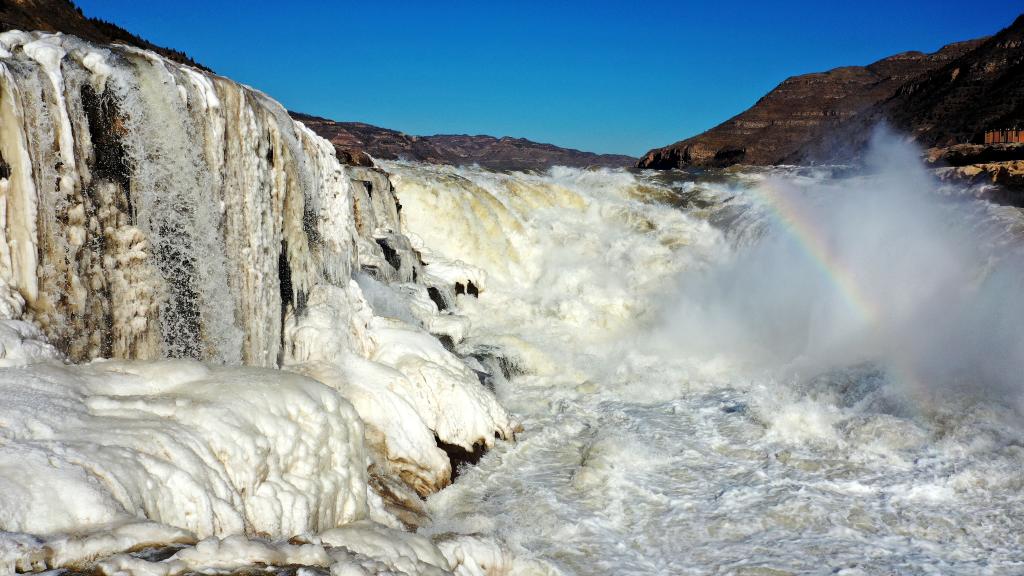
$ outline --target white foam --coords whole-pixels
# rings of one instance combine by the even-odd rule
[[[674,176],[560,169],[544,174],[498,174],[476,169],[385,163],[393,171],[405,226],[441,261],[463,262],[486,272],[488,288],[477,298],[459,297],[460,310],[471,322],[462,347],[500,355],[523,372],[497,387],[499,399],[522,416],[526,430],[515,445],[499,446],[451,487],[427,499],[432,521],[421,530],[437,539],[456,570],[501,564],[501,548],[578,574],[638,574],[728,571],[756,573],[937,571],[960,574],[1015,567],[1020,557],[1015,536],[1020,524],[1005,513],[1021,503],[1011,478],[1022,456],[996,447],[1024,438],[1018,419],[994,411],[973,386],[958,387],[956,396],[928,391],[928,381],[904,382],[906,375],[863,363],[863,345],[835,354],[818,354],[829,342],[810,340],[800,361],[765,370],[764,356],[743,345],[761,337],[766,349],[793,347],[792,330],[771,332],[773,310],[795,325],[813,300],[821,328],[845,330],[839,301],[815,301],[818,268],[794,269],[792,257],[746,261],[750,274],[729,282],[710,282],[706,293],[686,290],[736,263],[744,253],[763,254],[765,228],[774,221],[751,208],[769,187],[795,186],[840,223],[824,231],[844,235],[837,247],[874,255],[863,262],[872,288],[895,297],[880,303],[893,326],[908,319],[895,313],[924,305],[926,292],[901,292],[901,280],[921,262],[939,267],[916,277],[929,286],[972,241],[956,240],[963,229],[989,234],[987,210],[970,203],[951,207],[952,224],[935,228],[928,222],[946,209],[928,205],[931,184],[914,170],[890,179],[831,180],[828,173],[778,169],[716,181],[693,181],[673,188],[718,204],[686,210],[661,204],[680,198],[662,182]],[[995,332],[989,347],[1016,357],[1018,337],[1006,334],[984,307],[973,307]],[[962,246],[888,272],[892,251],[925,254],[951,241]],[[446,539],[482,537],[490,542],[464,562]],[[981,301],[999,301],[1002,314],[1018,319],[1017,307],[991,285]],[[782,308],[746,306],[751,302],[773,302],[765,280],[777,280]],[[934,367],[973,355],[973,346],[953,346]],[[1002,380],[1004,360],[970,372]],[[887,196],[883,202],[853,191],[869,185]],[[908,341],[923,345],[935,335],[916,330]],[[884,339],[866,344],[887,354],[896,350]],[[881,250],[868,249],[879,231],[889,240]],[[1003,255],[1002,271],[1012,271],[1013,259]],[[1006,241],[1001,223],[992,237]],[[910,188],[914,198],[892,199]],[[952,342],[971,341],[961,330]],[[909,166],[903,153],[888,155]]]

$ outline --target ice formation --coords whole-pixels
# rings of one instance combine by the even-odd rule
[[[376,169],[341,166],[332,145],[289,117],[281,106],[256,90],[128,46],[95,46],[67,35],[15,32],[0,33],[0,386],[6,398],[0,416],[0,568],[25,570],[84,564],[134,548],[179,543],[188,547],[163,564],[135,557],[107,558],[99,569],[127,573],[171,573],[243,562],[289,562],[370,572],[438,573],[450,568],[434,544],[400,532],[424,519],[420,498],[449,484],[453,471],[445,446],[472,452],[512,437],[519,426],[482,383],[478,374],[441,342],[461,339],[469,322],[446,309],[458,288],[445,277],[429,274],[399,223],[398,206],[387,175]],[[304,534],[318,543],[290,548],[280,540]]]
[[[362,425],[350,404],[321,384],[298,375],[257,368],[226,367],[210,368],[189,359],[149,362],[99,361],[75,367],[44,362],[6,371],[0,387],[5,397],[0,502],[4,528],[17,533],[52,534],[74,532],[90,527],[123,525],[145,519],[182,529],[201,538],[217,534],[251,533],[278,536],[326,529],[368,516]]]

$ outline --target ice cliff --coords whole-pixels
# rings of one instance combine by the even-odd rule
[[[484,375],[450,350],[466,331],[467,321],[452,312],[457,288],[447,276],[428,273],[399,224],[399,208],[386,173],[339,164],[333,146],[291,118],[279,104],[254,89],[132,47],[93,45],[69,36],[14,31],[0,34],[0,386],[0,469],[0,567],[30,570],[85,562],[146,544],[214,539],[191,551],[193,559],[213,550],[246,548],[229,535],[314,538],[311,565],[332,566],[342,540],[352,545],[345,552],[396,570],[450,570],[434,545],[410,535],[403,553],[355,551],[377,531],[415,524],[422,513],[418,498],[448,485],[453,471],[447,452],[472,454],[514,434],[517,424],[481,382]],[[132,573],[142,559],[107,560],[105,571]],[[178,557],[180,564],[160,568],[166,574],[216,565]],[[263,552],[285,559],[296,550],[278,547]],[[352,527],[345,538],[329,531]]]

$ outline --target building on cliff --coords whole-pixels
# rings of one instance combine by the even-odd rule
[[[990,144],[1019,143],[1024,143],[1024,130],[1015,129],[987,130],[984,135],[984,144]]]

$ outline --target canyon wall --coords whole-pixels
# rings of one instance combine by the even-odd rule
[[[767,165],[802,162],[810,153],[804,149],[813,142],[823,142],[818,151],[824,152],[824,142],[830,144],[829,153],[842,154],[848,151],[844,138],[836,138],[835,134],[845,134],[844,125],[869,113],[876,106],[890,98],[909,81],[949,64],[981,45],[982,39],[950,44],[933,53],[907,52],[886,58],[865,66],[846,66],[823,72],[800,75],[786,79],[748,109],[703,133],[646,153],[637,164],[642,168],[665,169],[689,167],[720,167],[735,164]],[[862,146],[870,133],[869,129],[864,131]]]

